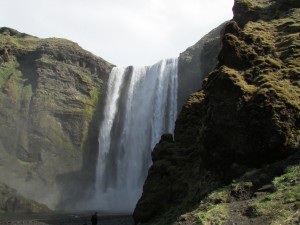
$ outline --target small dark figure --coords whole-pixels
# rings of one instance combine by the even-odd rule
[[[92,215],[91,219],[92,225],[97,225],[98,220],[97,216],[97,212],[94,212],[96,213]]]

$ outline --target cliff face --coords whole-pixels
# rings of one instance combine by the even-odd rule
[[[12,187],[22,194],[53,206],[59,197],[57,192],[56,180],[58,175],[81,169],[84,155],[88,155],[87,145],[94,141],[90,131],[97,128],[91,126],[91,121],[96,122],[93,113],[99,107],[98,103],[103,93],[103,88],[110,72],[112,65],[84,50],[75,43],[62,39],[51,38],[47,39],[41,39],[7,28],[0,28],[0,148],[0,166],[6,169],[1,169],[0,180]]]
[[[225,26],[227,22],[225,22],[214,29],[204,36],[203,38],[180,54],[179,58],[178,67],[178,111],[179,111],[187,99],[190,94],[200,89],[203,80],[206,75],[213,70],[217,64],[218,60],[218,55],[221,48],[222,43],[221,38],[222,34],[222,30]]]
[[[81,200],[88,196],[88,192],[94,188],[95,167],[97,158],[99,126],[107,81],[112,65],[82,49],[75,43],[62,39],[53,38],[41,39],[5,27],[0,29],[0,104],[2,109],[0,113],[0,165],[4,167],[0,175],[0,180],[12,187],[25,196],[47,204],[53,207],[71,208],[77,200]],[[216,65],[218,53],[221,47],[220,33],[226,24],[222,24],[180,55],[179,64],[179,105],[182,106],[188,95],[199,88],[202,82],[202,77]],[[20,211],[21,204],[17,211]]]
[[[137,223],[150,221],[149,224],[200,224],[244,222],[246,224],[255,216],[255,224],[265,224],[271,221],[281,222],[286,220],[297,221],[296,213],[300,204],[293,205],[293,201],[284,202],[285,195],[292,195],[297,202],[300,184],[298,167],[288,167],[299,163],[300,119],[300,72],[299,43],[300,20],[299,1],[289,0],[282,1],[264,0],[236,0],[233,8],[234,14],[233,20],[225,26],[218,66],[205,79],[201,90],[191,95],[177,119],[174,140],[168,135],[164,135],[152,153],[153,163],[144,186],[143,194],[136,207],[134,217]],[[276,194],[263,196],[275,205],[264,205],[256,194],[265,185],[270,185]],[[283,191],[290,185],[283,179],[291,179],[293,183],[290,194]],[[261,205],[269,208],[262,211]],[[224,191],[215,191],[219,188],[224,188]],[[280,214],[280,210],[286,211],[284,215]],[[235,216],[231,211],[240,212]],[[250,205],[250,200],[257,205]],[[240,205],[242,200],[246,205]]]

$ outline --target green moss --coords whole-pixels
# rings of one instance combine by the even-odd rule
[[[42,42],[43,46],[47,48],[54,49],[62,47],[72,49],[79,49],[81,50],[80,46],[76,43],[66,39],[60,38],[45,38],[47,39],[43,39]]]
[[[82,110],[82,113],[87,116],[88,121],[87,121],[88,123],[92,121],[92,118],[96,109],[98,102],[99,104],[99,100],[101,93],[101,91],[103,83],[102,81],[100,84],[100,90],[94,87],[91,89],[90,94],[91,98],[89,99],[84,99],[83,103],[84,102],[86,106],[86,109]],[[84,145],[87,139],[89,134],[88,131],[88,125],[83,131],[83,136],[81,144],[81,149],[85,148],[84,147]]]
[[[28,106],[29,109],[29,105],[33,94],[32,90],[32,86],[30,84],[28,85],[23,87],[21,95],[22,97],[22,101],[24,105]]]
[[[1,65],[0,66],[0,89],[4,87],[5,83],[6,84],[9,77],[9,76],[14,75],[18,77],[20,77],[20,71],[17,69],[18,65],[17,63],[13,62],[8,62],[10,63],[5,63]]]
[[[36,169],[38,168],[37,163],[38,162],[32,162],[24,161],[18,158],[17,159],[18,163],[23,167],[23,169],[27,171],[27,174],[31,176],[31,177],[35,177],[37,174],[37,173]]]
[[[202,92],[195,92],[197,93],[192,93],[194,94],[190,95],[187,101],[187,104],[185,105],[191,105],[196,103],[200,103],[204,98],[204,93]]]
[[[263,45],[268,45],[275,46],[274,37],[274,35],[275,29],[273,25],[267,22],[260,20],[261,21],[251,22],[253,21],[248,22],[243,30],[244,33],[253,36],[255,36],[256,41],[260,42],[262,46]]]
[[[74,67],[77,69],[75,70],[77,77],[78,75],[79,81],[81,84],[85,84],[90,90],[93,85],[91,78],[87,75],[86,71],[78,70],[78,68]]]
[[[257,7],[257,3],[256,5],[253,1],[243,0],[238,0],[237,3],[238,4],[243,7],[244,7],[248,10],[254,11],[253,10]]]
[[[233,82],[235,85],[236,86],[240,88],[243,92],[245,96],[246,99],[247,97],[247,95],[252,94],[257,90],[255,86],[253,85],[249,85],[245,80],[243,76],[237,71],[233,69],[227,67],[223,67],[222,70],[222,74],[229,77]]]
[[[66,135],[64,135],[61,125],[61,123],[54,117],[47,116],[47,119],[40,120],[40,124],[39,125],[41,130],[45,135],[47,139],[51,140],[51,142],[57,144],[55,145],[60,147],[59,148],[63,149],[66,151],[71,151],[71,153],[74,149],[74,147]],[[45,140],[37,138],[38,143],[37,144],[40,142],[45,143],[47,143],[47,140]],[[42,118],[45,117],[42,114],[44,113],[42,111],[40,115],[37,115]],[[41,148],[40,151],[42,150]]]
[[[277,60],[273,59],[269,57],[266,57],[265,60],[265,62],[271,66],[272,67],[277,68],[275,69],[280,69],[282,67],[282,63]]]
[[[212,193],[208,196],[206,201],[211,202],[215,204],[223,203],[227,203],[230,202],[230,192],[228,188],[224,188],[217,190]]]
[[[253,188],[253,186],[252,182],[233,182],[231,185],[232,192],[233,191],[237,192],[244,191],[246,192],[249,191]]]
[[[263,88],[267,89],[267,91],[273,91],[282,101],[287,103],[299,109],[300,109],[300,89],[294,85],[290,79],[283,79],[281,78],[282,76],[280,72],[271,72],[267,74],[261,74],[255,78],[254,82],[261,87],[260,92],[264,92]]]
[[[95,87],[91,85],[90,87],[89,96],[90,97],[81,98],[80,101],[81,101],[86,105],[86,109],[83,109],[82,112],[87,116],[88,120],[88,122],[90,122],[94,113],[99,102],[100,94],[101,96],[101,91],[103,87],[103,82],[101,79],[99,84],[100,86],[100,88]],[[92,82],[90,78],[89,77],[89,82]]]
[[[19,194],[15,190],[0,182],[0,213],[15,212],[15,213],[22,212],[30,213],[39,212],[50,212],[49,208],[45,205],[36,202],[30,199],[26,198],[25,198]]]
[[[100,91],[102,88],[103,81],[101,79],[99,82],[100,88],[94,86],[93,82],[91,78],[90,73],[87,69],[55,60],[48,56],[44,56],[39,59],[39,61],[48,65],[54,66],[59,68],[63,71],[67,70],[73,74],[74,74],[75,80],[78,86],[86,87],[86,95],[73,96],[75,101],[78,101],[78,107],[74,107],[73,109],[66,110],[57,105],[57,101],[64,101],[66,96],[61,95],[60,93],[47,91],[48,90],[38,90],[40,96],[47,104],[47,108],[51,109],[55,111],[63,111],[67,113],[82,114],[86,115],[89,121],[91,120],[100,96]],[[57,39],[51,39],[51,44],[59,43]],[[86,107],[82,107],[83,104]]]
[[[249,195],[248,199],[241,199],[235,200],[231,197],[236,195],[239,192],[250,193],[253,188],[252,182],[237,181],[233,181],[231,185],[222,188],[215,191],[210,194],[203,200],[201,202],[196,210],[188,214],[192,217],[197,218],[195,224],[207,225],[212,224],[221,224],[227,221],[234,216],[230,214],[230,209],[235,210],[238,215],[251,219],[260,218],[271,218],[269,225],[270,224],[294,224],[298,219],[297,212],[300,208],[300,165],[292,166],[287,168],[284,174],[274,179],[273,182],[276,187],[276,191],[271,193],[266,192],[256,197]]]
[[[24,81],[23,74],[17,69],[19,65],[15,62],[10,62],[0,66],[0,94],[3,98],[7,98],[9,99],[11,103],[18,104],[29,104],[32,94],[32,89],[31,85],[28,85],[24,86]]]
[[[39,39],[35,37],[31,36],[22,37],[6,35],[4,34],[0,34],[0,48],[2,48],[6,47],[9,49],[14,49],[14,52],[17,48],[18,50],[19,51],[32,51],[38,48],[40,45]]]
[[[229,214],[229,209],[228,204],[217,204],[219,205],[214,205],[209,207],[205,212],[201,212],[197,213],[197,217],[198,221],[197,221],[199,225],[208,225],[212,224],[219,225],[228,220],[230,215]]]
[[[39,58],[38,61],[42,63],[44,63],[50,65],[55,65],[59,62],[50,57],[46,55],[41,55],[43,56]]]
[[[281,176],[275,178],[273,182],[277,189],[274,193],[268,193],[256,199],[252,199],[250,202],[250,206],[256,209],[257,214],[260,216],[267,216],[273,219],[272,220],[271,224],[289,224],[289,220],[292,225],[292,222],[296,213],[299,208],[297,204],[300,200],[300,166],[292,166],[287,168],[286,172]]]

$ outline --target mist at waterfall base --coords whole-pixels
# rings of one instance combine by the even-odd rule
[[[173,133],[177,112],[177,95],[178,83],[177,79],[178,59],[171,59],[163,60],[151,66],[141,67],[113,68],[109,78],[105,105],[98,138],[99,144],[99,149],[96,173],[95,192],[92,199],[80,206],[87,209],[115,213],[132,213],[138,200],[142,193],[142,188],[148,172],[148,170],[152,163],[151,158],[151,152],[157,142],[158,143],[163,133]]]

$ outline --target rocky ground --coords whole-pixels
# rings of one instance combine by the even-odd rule
[[[12,220],[6,219],[4,220],[0,219],[0,225],[85,225],[89,225],[91,224],[90,220],[90,216],[57,216],[56,218],[44,219],[23,219]],[[106,216],[104,217],[99,217],[98,221],[98,225],[132,225],[134,224],[131,216]]]

